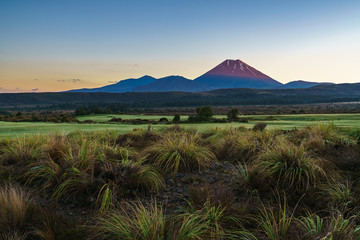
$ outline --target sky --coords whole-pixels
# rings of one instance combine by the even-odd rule
[[[342,83],[360,82],[359,66],[360,62],[360,0],[304,0],[300,1],[276,0],[136,0],[0,0],[0,92],[29,92],[59,91],[86,87],[90,88],[107,85],[128,78],[137,78],[147,74],[157,78],[172,75],[180,75],[190,79],[200,76],[226,59],[240,59],[273,78],[283,83],[295,80]]]

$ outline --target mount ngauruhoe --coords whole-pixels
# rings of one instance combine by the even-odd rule
[[[198,83],[204,84],[212,89],[237,88],[244,88],[267,89],[273,89],[282,86],[283,84],[275,80],[252,67],[245,63],[240,60],[226,60],[203,75],[193,80]]]
[[[137,79],[128,79],[120,81],[117,83],[97,88],[88,89],[88,88],[71,90],[68,92],[102,92],[113,93],[136,92],[200,92],[219,89],[247,88],[252,89],[268,89],[291,88],[306,88],[324,84],[321,83],[298,81],[288,83],[284,85],[240,60],[226,60],[214,68],[197,78],[192,80],[179,76],[170,76],[158,79],[146,75]]]

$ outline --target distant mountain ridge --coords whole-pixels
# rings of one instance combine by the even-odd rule
[[[321,85],[332,85],[335,83],[325,82],[312,82],[300,80],[296,80],[298,81],[292,81],[283,85],[280,87],[278,88],[285,89],[289,89],[304,88],[308,88]]]
[[[170,76],[162,78],[156,80],[149,84],[136,87],[133,92],[168,92],[172,91],[189,92],[198,92],[210,90],[207,86],[203,85],[192,80],[187,79],[181,76]]]
[[[118,93],[129,92],[133,92],[135,88],[145,85],[150,84],[156,80],[158,80],[157,79],[147,75],[144,76],[137,79],[132,78],[120,81],[114,84],[109,85],[97,88],[88,89],[86,88],[82,89],[78,89],[67,91],[70,92],[99,92]]]
[[[234,60],[229,59],[224,61],[209,71],[194,80],[187,79],[181,76],[170,76],[157,79],[148,75],[138,78],[133,78],[120,81],[114,84],[92,89],[87,88],[70,90],[66,92],[99,92],[114,93],[137,92],[200,92],[221,89],[246,88],[253,89],[276,89],[307,88],[319,85],[328,85],[332,83],[323,83],[300,81],[295,81],[283,84],[238,59]]]

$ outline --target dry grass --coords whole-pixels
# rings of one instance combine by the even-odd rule
[[[213,152],[208,147],[201,144],[201,139],[199,135],[193,135],[185,133],[174,133],[172,134],[168,134],[153,145],[147,148],[143,153],[147,162],[159,168],[162,172],[174,175],[181,171],[191,171],[204,169],[209,167],[216,158]]]
[[[331,173],[325,171],[323,167],[325,163],[321,159],[311,156],[302,146],[298,147],[286,142],[282,143],[260,154],[254,163],[254,167],[259,174],[259,176],[280,189],[289,192],[303,194],[323,181],[327,181],[327,179],[331,179]]]
[[[17,236],[21,236],[27,233],[33,212],[34,208],[34,205],[29,193],[16,186],[2,186],[0,189],[0,232],[4,234],[16,234]]]

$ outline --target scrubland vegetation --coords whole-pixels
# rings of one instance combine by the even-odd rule
[[[243,127],[222,129],[216,128],[200,132],[193,128],[183,128],[177,125],[156,130],[148,129],[137,129],[125,134],[120,134],[116,131],[73,132],[66,134],[33,135],[0,139],[0,239],[54,239],[58,240],[73,239],[244,239],[254,240],[317,239],[331,240],[360,239],[360,178],[360,131],[356,129],[345,131],[332,123],[290,130],[268,130],[264,124],[248,129]]]

